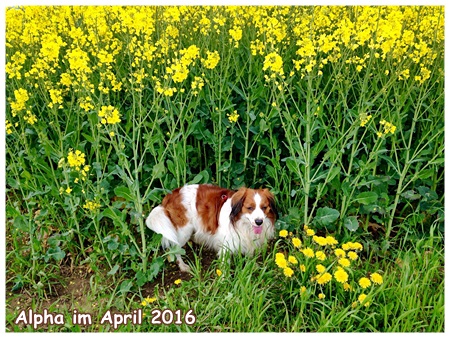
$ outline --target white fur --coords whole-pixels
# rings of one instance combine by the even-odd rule
[[[164,248],[176,245],[184,246],[193,234],[195,243],[203,244],[214,250],[221,256],[228,250],[232,253],[238,252],[251,255],[259,247],[274,236],[274,228],[270,220],[265,215],[263,211],[260,207],[261,197],[259,194],[255,194],[254,198],[256,206],[251,214],[245,214],[233,225],[230,220],[230,215],[232,208],[230,197],[223,205],[219,215],[219,225],[217,231],[213,234],[206,231],[197,212],[196,203],[198,185],[185,185],[180,191],[182,198],[182,203],[186,210],[188,222],[185,226],[176,229],[165,214],[162,206],[158,206],[151,211],[146,221],[146,225],[155,232],[163,235],[163,239],[162,244]],[[261,234],[255,234],[253,228],[257,219],[263,220]],[[181,270],[185,271],[190,268],[182,261],[181,256],[177,255],[177,259]]]

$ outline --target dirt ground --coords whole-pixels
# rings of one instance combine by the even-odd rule
[[[55,283],[45,293],[40,299],[44,300],[40,302],[36,302],[36,291],[24,288],[18,291],[11,291],[12,284],[6,285],[6,314],[17,313],[24,309],[33,308],[37,312],[42,312],[41,309],[48,309],[52,304],[58,308],[70,310],[75,307],[81,308],[85,311],[90,309],[94,310],[98,305],[89,298],[90,280],[94,273],[89,268],[87,265],[74,267],[69,265],[68,260],[60,266],[60,274],[61,282]],[[192,277],[189,273],[180,271],[178,266],[175,262],[169,263],[165,263],[164,270],[159,273],[155,280],[144,285],[141,289],[143,297],[154,297],[156,287],[161,294],[163,289],[167,289],[173,286],[176,279],[188,280]],[[194,262],[194,254],[200,259],[202,267],[206,270],[216,258],[216,254],[212,251],[202,249],[194,244],[192,249],[186,246],[186,253],[185,262]],[[11,331],[14,329],[6,322],[6,330]],[[105,270],[105,278],[109,278],[108,277]]]

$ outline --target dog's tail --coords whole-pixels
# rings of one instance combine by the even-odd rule
[[[176,245],[180,245],[177,238],[176,231],[171,221],[165,213],[163,206],[156,206],[150,213],[146,220],[146,224],[148,228],[159,234],[163,235],[162,244],[163,247],[166,248]]]

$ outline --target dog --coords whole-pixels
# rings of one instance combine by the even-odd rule
[[[252,255],[256,248],[260,247],[270,239],[274,238],[274,226],[277,216],[273,194],[267,189],[259,189],[241,188],[235,191],[210,184],[192,184],[174,190],[164,198],[161,204],[152,210],[146,220],[147,227],[163,236],[162,245],[165,249],[176,245],[183,247],[193,236],[193,241],[206,246],[216,251],[220,258],[227,251],[234,253],[239,252]],[[177,262],[181,271],[190,271],[189,267],[182,259],[181,255],[176,255]]]

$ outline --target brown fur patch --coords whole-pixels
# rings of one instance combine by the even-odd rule
[[[182,227],[187,224],[188,220],[186,214],[186,210],[182,203],[182,196],[180,192],[181,188],[177,188],[169,194],[165,196],[162,202],[162,206],[164,207],[164,211],[166,215],[170,220],[175,227],[176,228]]]
[[[273,194],[267,189],[259,189],[258,192],[261,196],[262,198],[261,203],[261,207],[267,206],[265,207],[267,207],[264,211],[265,215],[270,219],[273,225],[274,225],[277,217],[277,212],[275,206],[275,202]]]
[[[205,229],[209,232],[213,234],[217,231],[220,211],[223,205],[227,199],[233,197],[234,191],[216,186],[207,184],[201,184],[198,188],[197,193],[196,208]]]

